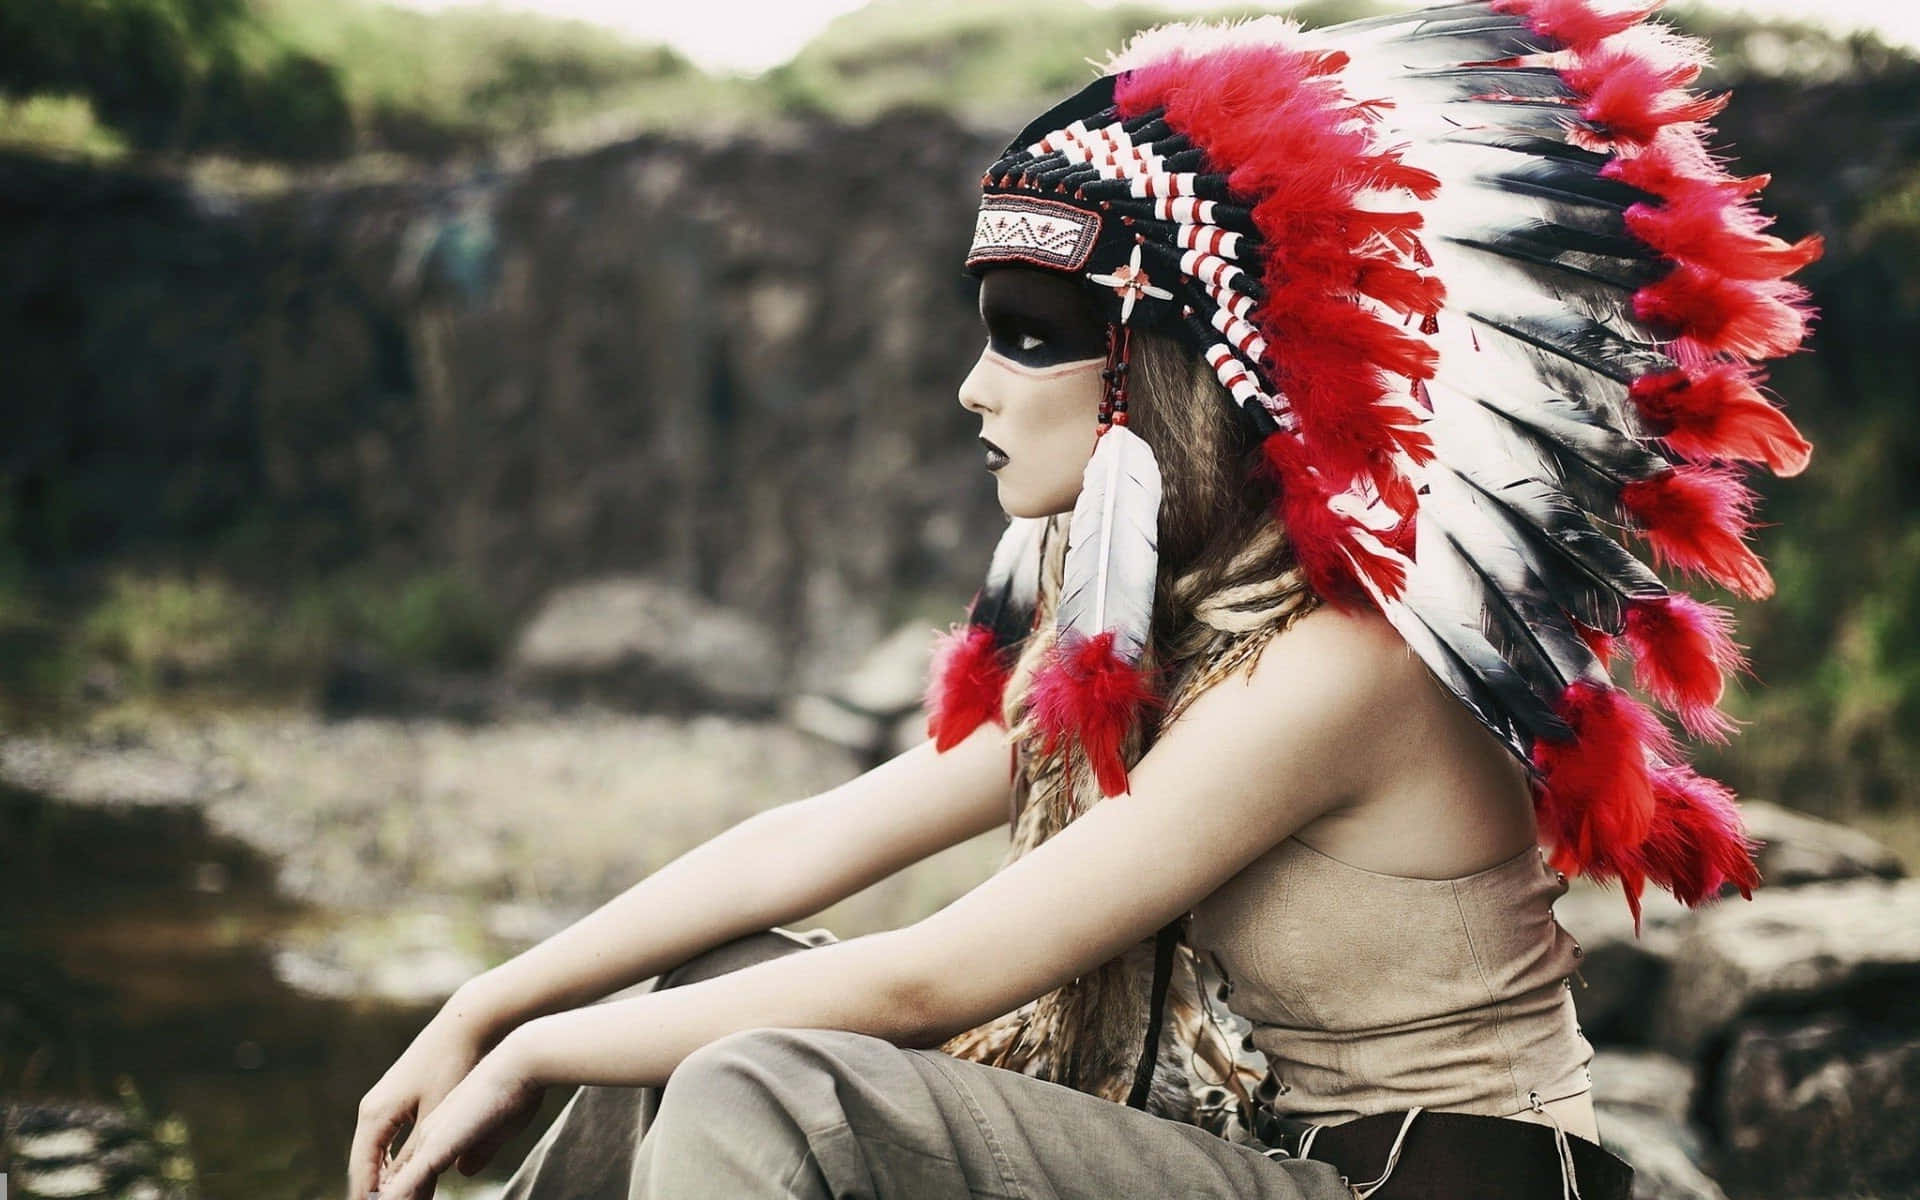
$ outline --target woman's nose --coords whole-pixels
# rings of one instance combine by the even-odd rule
[[[986,354],[984,349],[972,369],[959,387],[958,400],[961,406],[971,413],[982,414],[991,409],[990,390],[987,385],[987,373],[985,369]]]

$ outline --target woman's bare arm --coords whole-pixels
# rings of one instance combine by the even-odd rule
[[[518,1029],[501,1049],[515,1071],[544,1084],[659,1085],[688,1053],[731,1032],[762,1026],[846,1029],[914,1047],[930,1047],[1096,967],[1195,904],[1265,849],[1370,787],[1375,758],[1366,751],[1395,736],[1412,670],[1423,670],[1383,619],[1318,610],[1264,648],[1250,677],[1233,676],[1211,688],[1174,722],[1130,774],[1131,790],[1093,805],[1064,829],[945,908],[911,926],[858,937],[667,990],[543,1017]]]
[[[1011,760],[1004,730],[988,724],[943,754],[926,742],[831,790],[757,814],[678,857],[581,920],[465,984],[448,1006],[474,1020],[490,1039],[536,1017],[585,1005],[743,934],[804,918],[929,855],[986,831],[1007,820]]]

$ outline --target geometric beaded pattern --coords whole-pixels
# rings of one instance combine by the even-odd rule
[[[987,262],[1024,262],[1053,270],[1078,271],[1084,267],[1093,250],[1103,223],[1099,215],[1071,205],[1041,198],[998,195],[984,198],[978,217],[973,242],[965,261],[968,268]]]

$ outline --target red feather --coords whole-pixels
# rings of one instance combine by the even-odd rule
[[[1617,687],[1581,678],[1566,688],[1555,710],[1575,733],[1570,741],[1535,740],[1531,759],[1540,771],[1534,798],[1540,834],[1553,844],[1552,860],[1558,869],[1602,880],[1619,878],[1638,924],[1639,898],[1645,875],[1637,850],[1653,830],[1655,801],[1648,758],[1675,758],[1675,743],[1657,714]]]
[[[1794,351],[1805,338],[1810,314],[1804,303],[1808,293],[1800,285],[1779,280],[1733,279],[1683,260],[1663,278],[1636,291],[1632,300],[1634,316],[1643,322],[1668,325],[1679,332],[1675,350],[1681,358],[1702,362],[1717,354],[1730,354],[1752,359],[1774,358]]]
[[[1030,712],[1049,754],[1071,739],[1084,749],[1103,794],[1111,797],[1127,790],[1126,768],[1121,753],[1123,741],[1142,707],[1157,702],[1152,688],[1141,669],[1117,657],[1113,651],[1114,633],[1106,630],[1090,638],[1070,630],[1049,650],[1047,660],[1036,673],[1029,695]]]
[[[937,640],[925,697],[928,720],[927,729],[937,751],[943,752],[966,738],[985,721],[1001,722],[1001,706],[1010,669],[990,627],[962,624],[943,634]]]
[[[1634,655],[1635,684],[1678,715],[1683,726],[1695,736],[1724,743],[1736,724],[1716,707],[1723,693],[1726,672],[1748,667],[1741,649],[1731,638],[1732,613],[1724,607],[1706,604],[1684,593],[1673,592],[1662,598],[1633,601],[1627,607],[1625,635]]]
[[[1631,8],[1598,9],[1588,0],[1493,0],[1492,9],[1497,12],[1523,15],[1532,30],[1567,46],[1584,46],[1619,32],[1642,20],[1660,7],[1664,0],[1656,0]]]
[[[1753,856],[1754,844],[1746,835],[1734,792],[1718,781],[1699,775],[1683,764],[1660,764],[1652,770],[1656,817],[1643,851],[1648,876],[1690,907],[1714,898],[1727,883],[1733,884],[1748,899],[1761,880]]]
[[[1561,74],[1582,97],[1578,112],[1586,119],[1602,127],[1609,139],[1640,145],[1650,142],[1660,129],[1672,124],[1706,121],[1726,106],[1728,95],[1698,96],[1685,89],[1701,70],[1701,60],[1675,56],[1670,62],[1656,61],[1638,45],[1603,45],[1575,55]]]
[[[1734,279],[1777,279],[1797,271],[1822,255],[1824,242],[1819,234],[1810,234],[1794,244],[1749,227],[1742,219],[1752,211],[1739,206],[1722,190],[1690,188],[1657,207],[1639,201],[1624,211],[1625,223],[1635,236],[1670,259],[1690,262]]]
[[[1296,435],[1280,432],[1269,435],[1263,443],[1264,461],[1279,479],[1281,516],[1301,567],[1314,591],[1333,606],[1351,612],[1363,610],[1373,602],[1355,575],[1362,570],[1382,595],[1397,596],[1405,587],[1405,566],[1400,560],[1378,554],[1359,541],[1354,523],[1328,506],[1334,494],[1307,464],[1307,450]]]
[[[1616,157],[1601,166],[1601,176],[1618,180],[1670,202],[1697,190],[1708,190],[1735,204],[1758,194],[1771,180],[1767,173],[1741,178],[1728,174],[1719,160],[1707,148],[1702,127],[1679,125],[1663,128],[1649,144],[1630,155]],[[1766,228],[1766,219],[1756,215],[1743,218],[1751,229]]]
[[[1677,452],[1690,458],[1763,460],[1776,475],[1787,477],[1799,474],[1807,464],[1812,447],[1786,416],[1760,394],[1752,367],[1726,361],[1692,372],[1676,369],[1635,378],[1629,393],[1646,425]]]
[[[1621,489],[1621,499],[1639,524],[1659,563],[1702,574],[1726,587],[1754,599],[1766,598],[1773,592],[1773,582],[1765,567],[1743,541],[1756,497],[1727,469],[1688,464],[1659,472],[1646,479],[1630,481]]]

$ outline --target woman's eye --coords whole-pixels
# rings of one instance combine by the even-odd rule
[[[1045,339],[1036,335],[1028,333],[1019,334],[1017,342],[1018,348],[1023,351],[1032,351],[1045,344]]]

